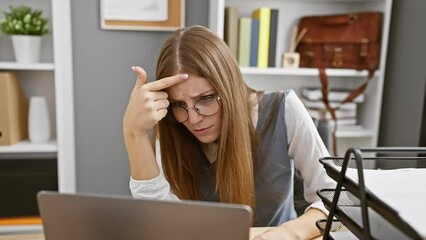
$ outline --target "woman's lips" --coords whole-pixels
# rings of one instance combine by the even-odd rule
[[[214,126],[210,126],[205,128],[194,129],[194,133],[197,135],[204,135],[209,133],[209,130]]]

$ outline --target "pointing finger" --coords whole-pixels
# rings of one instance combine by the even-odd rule
[[[147,89],[151,91],[159,91],[167,88],[182,82],[189,78],[189,75],[187,74],[178,74],[173,76],[172,76],[161,79],[150,83],[146,84]]]

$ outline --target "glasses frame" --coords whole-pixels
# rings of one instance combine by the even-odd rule
[[[216,112],[212,114],[204,114],[200,113],[196,107],[197,103],[201,101],[205,101],[205,100],[201,98],[196,101],[192,107],[187,107],[189,106],[184,107],[180,106],[169,106],[168,109],[167,107],[169,116],[172,121],[173,122],[178,123],[182,123],[186,122],[189,118],[189,109],[193,109],[196,113],[202,116],[208,117],[217,114],[218,111],[219,113],[220,105],[221,95],[216,95],[214,98],[218,104],[218,108]],[[183,121],[178,121],[175,116],[173,112],[173,108],[180,108],[185,110],[186,112],[186,119]],[[215,95],[214,93],[213,96]]]

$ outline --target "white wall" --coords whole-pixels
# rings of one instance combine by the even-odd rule
[[[379,146],[419,146],[425,90],[426,70],[426,63],[425,59],[426,53],[426,29],[423,25],[426,21],[426,16],[424,12],[426,9],[426,1],[422,0],[412,0],[406,1],[394,0],[391,23],[387,66],[383,97],[383,103],[379,141]]]

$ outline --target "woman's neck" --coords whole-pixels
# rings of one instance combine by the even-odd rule
[[[210,143],[202,144],[203,151],[210,163],[212,163],[216,161],[218,148],[218,144],[217,142],[214,142]]]

